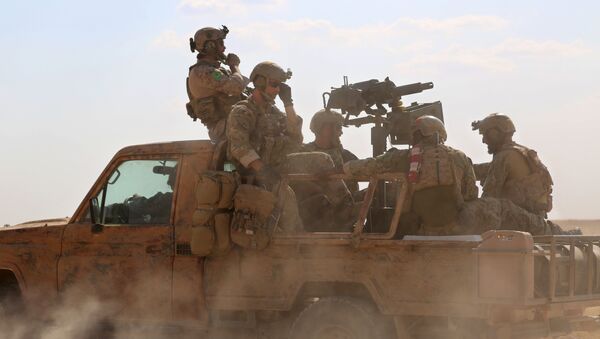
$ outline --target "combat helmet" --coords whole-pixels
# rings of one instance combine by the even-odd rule
[[[249,77],[250,81],[255,81],[256,77],[260,75],[266,78],[282,82],[284,82],[291,77],[291,71],[284,71],[280,66],[273,62],[269,61],[265,61],[256,65],[252,71]]]
[[[484,134],[488,129],[496,128],[504,133],[514,133],[516,130],[514,125],[511,119],[506,115],[498,113],[492,113],[482,120],[472,122],[472,130],[479,130],[479,134]]]
[[[193,38],[190,38],[190,48],[192,52],[196,51],[201,52],[204,50],[205,43],[208,41],[212,41],[220,39],[225,39],[229,31],[229,29],[225,26],[221,26],[223,28],[219,29],[212,27],[205,27],[198,30],[195,34]]]
[[[417,131],[420,131],[422,135],[426,137],[433,136],[437,133],[439,137],[440,142],[444,142],[447,138],[447,133],[444,124],[441,120],[436,117],[429,115],[425,115],[417,118],[411,126],[411,134]]]
[[[310,129],[313,133],[317,134],[325,124],[330,123],[336,124],[342,126],[344,119],[343,115],[337,112],[327,109],[322,109],[315,113],[311,119],[310,124]]]

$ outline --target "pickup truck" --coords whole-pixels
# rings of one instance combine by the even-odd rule
[[[111,306],[110,317],[120,321],[163,323],[193,328],[207,338],[515,338],[550,336],[593,327],[595,319],[584,315],[585,309],[600,305],[600,236],[553,236],[533,237],[527,233],[511,231],[490,231],[481,235],[443,237],[415,236],[394,237],[406,192],[403,176],[391,174],[368,178],[343,178],[369,182],[353,232],[275,232],[264,250],[233,246],[223,253],[202,257],[193,254],[190,246],[199,176],[206,172],[223,170],[223,161],[210,141],[178,141],[125,147],[115,155],[69,219],[51,219],[24,223],[0,229],[0,296],[2,301],[20,305],[19,312],[41,316],[70,294],[76,293],[78,300],[93,298]],[[382,209],[388,218],[376,218],[372,202],[381,181],[398,184],[394,203]],[[315,180],[308,175],[288,175],[283,181]],[[390,224],[373,226],[384,221]]]

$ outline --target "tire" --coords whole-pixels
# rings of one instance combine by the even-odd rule
[[[344,298],[335,298],[334,297],[321,299],[305,308],[298,316],[291,327],[289,338],[294,339],[353,339],[380,338],[378,333],[379,329],[377,323],[372,314],[359,302]]]

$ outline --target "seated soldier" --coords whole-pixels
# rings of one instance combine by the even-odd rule
[[[477,198],[478,191],[475,182],[475,176],[470,159],[463,152],[444,145],[447,136],[443,122],[434,116],[423,116],[416,119],[412,127],[413,146],[408,150],[399,150],[393,149],[378,157],[347,162],[343,167],[345,173],[356,175],[373,175],[388,172],[400,172],[407,173],[409,191],[400,223],[399,234],[442,235],[455,234],[457,230],[458,215],[463,203]]]
[[[344,118],[340,113],[326,109],[322,109],[314,114],[310,122],[310,129],[315,136],[315,141],[303,145],[304,152],[323,152],[330,155],[336,168],[342,169],[344,163],[353,160],[358,160],[358,157],[348,150],[343,147],[340,138],[343,133],[342,129]],[[353,193],[359,191],[357,181],[345,181],[349,190]]]
[[[483,191],[482,200],[466,209],[463,224],[472,223],[470,227],[482,228],[482,218],[495,226],[486,226],[495,228],[524,230],[534,234],[581,234],[580,229],[573,232],[565,232],[557,225],[546,219],[547,214],[552,208],[552,189],[553,181],[547,168],[541,161],[535,151],[514,142],[513,137],[516,130],[512,121],[507,115],[494,113],[481,120],[472,123],[473,130],[478,130],[482,137],[482,141],[488,146],[488,153],[493,155],[491,163],[475,165],[477,178],[482,182]],[[491,217],[495,213],[496,217]]]
[[[354,204],[350,193],[358,192],[358,185],[356,181],[326,180],[316,182],[312,181],[292,183],[292,187],[297,195],[300,213],[307,231],[349,231],[356,216],[357,209]],[[356,156],[342,147],[340,139],[342,131],[343,116],[339,113],[324,109],[315,113],[310,122],[310,129],[315,135],[315,141],[303,145],[303,151],[312,153],[317,152],[323,153],[329,156],[331,160],[326,157],[313,154],[311,158],[304,156],[296,167],[302,166],[306,172],[312,173],[326,169],[336,168],[341,171],[344,162],[358,159]]]

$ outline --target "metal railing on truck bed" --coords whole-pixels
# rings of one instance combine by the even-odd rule
[[[600,236],[579,236],[556,235],[552,236],[534,236],[534,258],[536,278],[536,297],[546,298],[552,302],[558,302],[596,300],[600,300]]]

